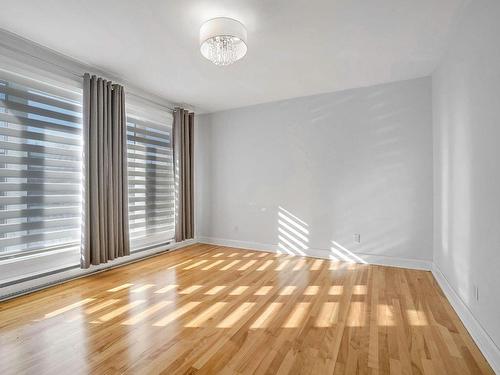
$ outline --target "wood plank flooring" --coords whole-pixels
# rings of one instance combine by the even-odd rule
[[[0,304],[0,374],[232,374],[494,374],[472,340],[429,272],[331,261],[197,244],[190,247],[88,277],[76,280]]]

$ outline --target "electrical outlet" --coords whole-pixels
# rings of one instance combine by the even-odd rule
[[[476,301],[479,301],[479,290],[478,286],[474,285],[474,293]]]
[[[354,242],[356,243],[360,243],[361,241],[361,239],[360,234],[354,234]]]

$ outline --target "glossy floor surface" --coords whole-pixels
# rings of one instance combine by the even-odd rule
[[[236,374],[240,373],[281,374],[492,374],[492,371],[466,331],[429,272],[248,251],[200,244],[67,283],[0,304],[0,374],[185,374]]]

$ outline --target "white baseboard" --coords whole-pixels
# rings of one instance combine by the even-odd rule
[[[356,253],[352,261],[359,263],[364,263],[387,266],[423,270],[430,271],[432,268],[432,262],[424,260],[401,258],[369,254]],[[229,247],[245,249],[278,253],[286,253],[276,245],[267,244],[252,242],[225,239],[210,237],[204,237],[202,236],[197,238],[198,242]],[[328,259],[332,259],[333,255],[328,249],[315,249],[311,248],[306,250],[307,254],[292,254],[317,258]]]
[[[464,302],[448,281],[437,265],[433,262],[432,273],[433,275],[448,300],[480,350],[483,354],[495,373],[500,375],[500,349],[494,342],[478,321]]]

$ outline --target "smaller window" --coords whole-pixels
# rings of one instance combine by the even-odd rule
[[[142,105],[127,104],[128,171],[129,185],[129,219],[131,246],[132,251],[151,246],[166,243],[172,240],[174,236],[174,205],[175,201],[174,192],[173,158],[171,137],[172,131],[172,115],[168,112]]]

